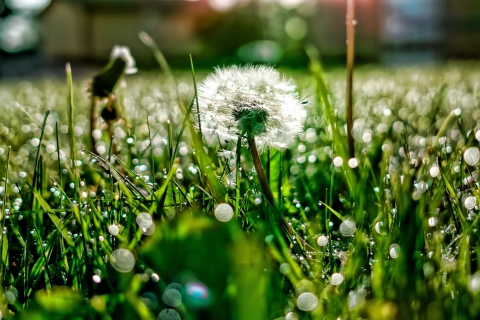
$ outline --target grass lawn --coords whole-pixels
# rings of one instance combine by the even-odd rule
[[[434,67],[411,67],[392,70],[368,67],[356,69],[354,91],[354,120],[355,158],[349,158],[345,121],[345,71],[323,72],[314,60],[310,70],[280,72],[294,79],[308,115],[293,146],[280,151],[267,146],[260,149],[260,166],[264,168],[274,202],[270,201],[249,144],[202,143],[196,123],[196,92],[191,73],[178,73],[171,77],[155,74],[127,75],[116,91],[116,107],[121,121],[108,120],[104,113],[97,119],[93,135],[97,153],[91,148],[90,103],[87,80],[74,78],[71,88],[68,81],[40,79],[0,83],[0,203],[3,234],[0,241],[1,311],[4,318],[47,319],[384,319],[476,319],[480,317],[479,213],[480,63],[451,63]],[[200,85],[208,72],[195,73],[196,85]],[[98,101],[99,111],[106,102]]]

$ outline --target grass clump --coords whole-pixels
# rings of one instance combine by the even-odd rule
[[[199,119],[194,109],[203,103],[190,74],[177,74],[174,79],[148,75],[131,76],[116,90],[116,102],[123,120],[109,123],[98,117],[94,132],[89,131],[89,97],[85,94],[86,82],[73,81],[66,85],[56,81],[5,83],[0,86],[0,137],[2,233],[1,244],[2,316],[59,318],[224,319],[332,319],[343,318],[400,319],[411,318],[424,319],[479,318],[480,306],[477,302],[480,289],[478,216],[478,173],[480,129],[479,93],[480,65],[459,63],[437,67],[390,70],[364,69],[356,74],[354,98],[356,107],[352,133],[357,154],[350,159],[345,126],[345,84],[341,72],[324,73],[314,59],[309,73],[292,73],[301,95],[308,98],[306,124],[294,144],[282,152],[265,145],[255,165],[247,142],[239,131],[228,147],[213,143],[204,146],[193,124]],[[200,122],[203,140],[210,138],[208,123]],[[98,153],[89,152],[91,133]],[[268,197],[263,179],[267,182],[275,204]],[[262,124],[270,119],[271,112],[257,121]],[[265,178],[259,177],[259,167],[265,170]],[[287,228],[282,228],[280,215],[284,217]],[[104,131],[114,132],[114,142]]]

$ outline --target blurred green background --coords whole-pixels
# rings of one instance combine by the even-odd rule
[[[297,68],[307,64],[304,48],[307,43],[318,48],[326,65],[343,65],[345,58],[345,22],[346,0],[101,0],[0,0],[0,74],[4,77],[42,74],[63,74],[64,63],[69,61],[82,70],[89,70],[105,63],[113,45],[129,45],[141,70],[157,67],[150,51],[139,40],[138,33],[142,30],[150,34],[159,45],[173,67],[188,68],[188,54],[192,54],[198,68],[235,63],[266,63]],[[356,0],[357,21],[356,44],[356,58],[358,63],[381,63],[393,65],[440,62],[453,58],[478,58],[480,54],[480,1],[436,0]]]

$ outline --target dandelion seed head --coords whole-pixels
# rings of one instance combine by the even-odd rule
[[[121,46],[115,45],[112,50],[110,59],[113,60],[117,58],[122,58],[125,62],[126,63],[125,74],[133,74],[137,72],[137,68],[135,66],[135,61],[131,53],[129,48],[125,46]]]
[[[271,147],[281,150],[287,148],[293,144],[298,134],[303,131],[303,124],[307,116],[305,107],[296,91],[296,87],[292,80],[283,77],[274,68],[266,66],[247,66],[243,67],[233,66],[224,68],[218,68],[199,85],[198,90],[200,124],[196,116],[197,127],[202,130],[205,142],[211,146],[232,146],[236,144],[239,136],[243,133],[249,136],[254,136],[257,144],[260,149]]]

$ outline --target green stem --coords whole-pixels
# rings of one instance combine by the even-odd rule
[[[91,100],[90,115],[90,131],[91,151],[96,155],[98,155],[96,150],[95,143],[95,139],[93,135],[93,133],[96,128],[96,124],[98,116],[96,110],[96,97],[92,94]]]
[[[241,176],[240,167],[241,147],[242,134],[238,138],[237,144],[236,155],[236,186],[235,184],[236,189],[235,210],[235,217],[238,217],[239,210],[240,194],[240,174]]]

